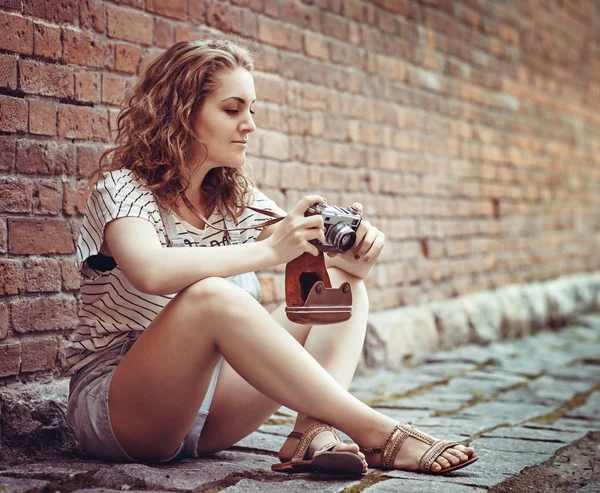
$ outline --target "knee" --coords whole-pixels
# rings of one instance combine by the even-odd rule
[[[238,298],[243,291],[237,286],[225,278],[215,277],[209,277],[191,284],[179,294],[194,306],[207,310],[213,309],[223,313],[230,307],[235,305],[231,300]]]

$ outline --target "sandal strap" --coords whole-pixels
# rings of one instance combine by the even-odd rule
[[[313,456],[319,453],[323,453],[325,449],[329,448],[342,442],[339,437],[329,425],[322,423],[316,423],[310,427],[303,433],[295,432],[291,432],[288,436],[299,440],[292,456],[291,461],[293,463],[301,462],[304,458],[309,447],[315,437],[322,432],[331,432],[339,442],[330,442],[325,446],[319,448],[319,449]]]
[[[388,437],[383,447],[361,448],[359,450],[365,454],[373,454],[380,453],[381,468],[385,470],[393,469],[395,459],[401,448],[409,437],[412,437],[431,446],[421,458],[419,462],[419,470],[429,471],[432,465],[439,456],[447,449],[458,444],[455,442],[440,440],[434,438],[418,429],[410,423],[406,422],[400,422],[392,431]]]
[[[437,440],[423,455],[420,460],[419,465],[419,470],[428,472],[433,464],[445,450],[459,444],[456,442],[444,440]]]

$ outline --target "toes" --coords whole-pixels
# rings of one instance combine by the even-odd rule
[[[452,454],[462,461],[467,461],[469,457],[467,455],[460,451],[455,448],[452,448],[445,451]]]
[[[454,466],[454,465],[458,465],[460,463],[460,459],[447,451],[445,451],[442,455],[442,457],[446,459],[448,462]]]
[[[434,462],[431,467],[431,471],[432,470],[435,472],[437,472],[441,470],[442,468],[442,466],[436,462]]]
[[[474,454],[474,449],[471,447],[466,447],[462,445],[458,445],[454,447],[454,449],[459,451],[470,457]]]
[[[450,463],[445,457],[441,456],[435,461],[444,468],[452,467]]]

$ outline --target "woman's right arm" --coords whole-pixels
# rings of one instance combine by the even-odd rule
[[[320,215],[304,217],[304,213],[310,204],[324,200],[319,196],[312,195],[303,197],[285,219],[280,222],[271,236],[264,241],[221,247],[197,248],[162,248],[153,225],[145,219],[134,217],[127,217],[114,220],[108,223],[105,230],[105,240],[111,255],[134,287],[142,292],[157,295],[177,293],[194,283],[208,277],[225,277],[258,270],[290,261],[305,252],[317,255],[319,251],[309,241],[315,239],[324,242],[323,223]]]

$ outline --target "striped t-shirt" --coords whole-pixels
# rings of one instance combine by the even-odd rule
[[[81,272],[81,301],[78,327],[71,336],[65,355],[67,374],[71,374],[89,363],[109,348],[119,345],[139,331],[144,330],[159,312],[176,294],[162,295],[152,295],[140,292],[130,283],[118,266],[106,271],[90,268],[89,259],[99,253],[104,237],[104,227],[112,220],[123,217],[140,217],[152,223],[163,248],[167,248],[166,233],[157,204],[151,191],[135,179],[131,170],[123,169],[106,173],[96,185],[89,198],[78,238],[76,266]],[[177,232],[187,247],[208,247],[230,245],[226,232],[216,230],[207,224],[204,230],[197,229],[171,212],[174,217]],[[254,200],[252,206],[285,215],[284,211],[257,189],[254,189]],[[239,227],[256,226],[271,218],[265,215],[247,209],[238,220]],[[248,230],[240,232],[242,243],[255,240],[261,230]],[[225,220],[216,209],[209,219],[210,223],[222,228]]]

